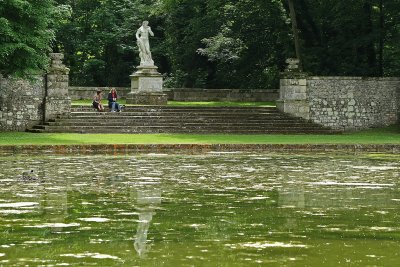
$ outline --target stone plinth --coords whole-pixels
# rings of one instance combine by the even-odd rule
[[[310,110],[307,92],[307,81],[305,77],[298,76],[297,78],[293,77],[281,79],[280,82],[280,98],[276,102],[277,108],[281,111],[293,115],[297,117],[301,117],[308,120],[310,117]]]
[[[48,72],[46,76],[46,80],[47,86],[45,94],[45,106],[44,115],[45,121],[53,119],[59,115],[68,114],[70,113],[71,104],[71,100],[69,96],[68,90],[69,82],[69,70],[62,62],[64,55],[60,53],[50,53],[51,65]]]
[[[130,76],[131,82],[131,92],[127,96],[127,103],[130,104],[158,105],[167,105],[167,95],[162,91],[163,87],[163,81],[162,76],[157,70],[157,66],[139,66],[137,71]]]

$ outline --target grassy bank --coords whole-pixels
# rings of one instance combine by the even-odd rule
[[[369,130],[355,133],[350,133],[339,135],[232,135],[210,134],[201,135],[191,134],[73,134],[69,133],[49,134],[22,133],[16,132],[6,133],[4,132],[0,133],[0,145],[48,145],[71,144],[400,144],[400,126],[392,126],[392,127]]]

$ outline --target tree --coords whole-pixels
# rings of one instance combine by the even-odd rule
[[[216,64],[214,75],[209,83],[221,88],[277,88],[279,79],[279,71],[284,68],[285,59],[292,49],[290,37],[290,30],[288,18],[282,5],[279,1],[249,0],[241,0],[239,1],[223,1],[222,11],[219,15],[221,22],[221,26],[217,29],[217,33],[213,36],[203,39],[203,47],[198,51],[202,54],[207,56],[209,60]]]
[[[293,41],[295,35],[290,26],[290,9],[287,0],[57,0],[60,12],[71,16],[58,16],[56,41],[54,49],[65,53],[66,64],[71,68],[70,79],[72,85],[115,86],[129,86],[129,75],[139,63],[138,52],[134,35],[143,20],[149,20],[155,36],[150,42],[153,58],[160,72],[164,74],[168,85],[180,87],[231,88],[277,88],[279,80],[279,74],[285,67],[285,59],[296,56]],[[357,75],[361,76],[400,75],[400,26],[400,0],[385,1],[379,0],[326,0],[323,4],[318,0],[297,0],[293,2],[299,36],[297,47],[301,46],[301,56],[304,70],[314,75]]]
[[[382,37],[382,56],[383,76],[400,76],[400,45],[399,47],[400,39],[400,0],[395,0],[391,1],[385,1],[383,7],[383,11],[384,25]]]
[[[0,2],[0,74],[6,75],[25,76],[45,69],[49,62],[48,54],[51,50],[51,45],[54,38],[54,32],[52,28],[54,20],[53,16],[55,8],[52,0],[4,0]]]
[[[65,61],[71,67],[70,79],[72,85],[111,86],[126,86],[130,83],[129,76],[133,71],[135,66],[139,65],[139,56],[134,35],[143,20],[148,20],[156,36],[151,40],[152,52],[155,62],[163,61],[158,49],[160,43],[162,39],[162,32],[159,28],[159,19],[152,16],[152,11],[155,5],[154,1],[132,0],[71,0],[67,1],[59,0],[59,2],[68,4],[72,11],[71,16],[59,29],[57,33],[57,48],[66,54]],[[158,67],[163,70],[164,65]]]
[[[355,0],[350,2],[343,0],[330,0],[323,3],[316,0],[300,0],[295,2],[296,6],[298,23],[301,34],[302,50],[304,56],[303,61],[305,70],[316,75],[341,75],[364,76],[376,76],[380,75],[378,60],[379,52],[379,37],[381,30],[379,24],[379,10],[378,5],[379,0]]]
[[[288,2],[289,6],[290,15],[292,27],[292,30],[294,38],[294,43],[295,47],[296,57],[299,61],[299,70],[302,71],[302,65],[300,49],[300,45],[299,40],[297,23],[296,14],[294,7],[293,0],[289,0]]]
[[[221,8],[222,0],[164,0],[161,11],[165,19],[164,24],[167,57],[170,64],[171,72],[174,82],[171,86],[186,87],[207,87],[209,77],[212,73],[215,65],[207,61],[207,59],[196,52],[202,45],[202,40],[217,33],[218,29],[221,24],[221,17],[219,11]]]

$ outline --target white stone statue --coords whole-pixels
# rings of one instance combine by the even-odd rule
[[[139,50],[139,55],[141,60],[140,65],[143,66],[154,66],[154,62],[152,59],[149,42],[149,34],[154,37],[154,33],[152,31],[150,26],[148,26],[148,21],[143,21],[142,26],[137,30],[136,35],[137,42]]]

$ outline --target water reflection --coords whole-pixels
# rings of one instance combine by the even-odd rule
[[[44,266],[87,266],[156,266],[199,266],[258,266],[262,265],[283,266],[340,266],[348,260],[355,266],[395,266],[400,259],[400,205],[400,158],[390,158],[302,155],[219,155],[163,155],[47,157],[2,157],[0,163],[0,266],[36,266],[39,262]],[[22,179],[22,174],[33,169],[37,179]]]
[[[151,221],[153,217],[156,213],[155,210],[160,206],[161,202],[161,188],[159,188],[160,184],[158,183],[151,183],[153,184],[142,186],[137,189],[137,196],[136,200],[137,204],[137,209],[139,218],[136,235],[134,243],[134,247],[140,257],[144,257],[149,250],[151,246],[147,244],[147,236]]]
[[[278,203],[279,207],[294,208],[299,208],[303,209],[308,208],[327,208],[331,209],[338,208],[357,208],[369,206],[372,206],[376,208],[395,208],[399,205],[392,200],[396,198],[398,193],[394,190],[395,186],[394,184],[371,183],[327,183],[320,182],[316,183],[310,183],[303,185],[296,186],[294,185],[286,185],[278,189]]]

